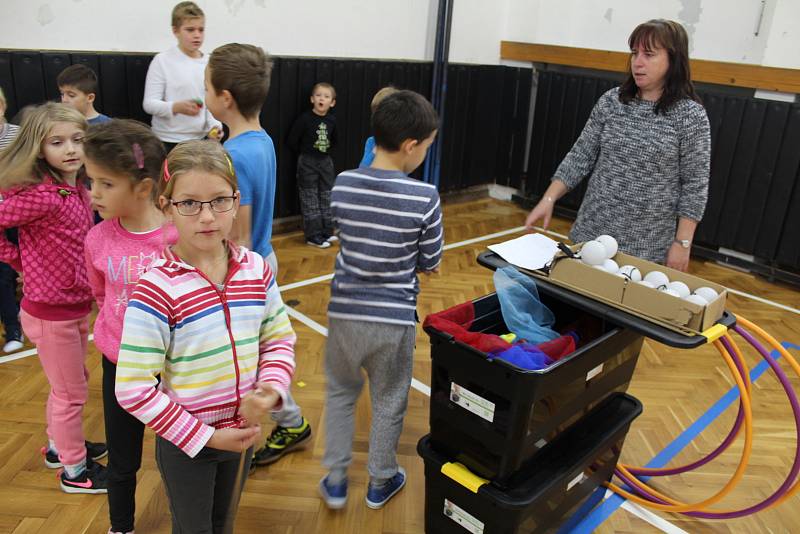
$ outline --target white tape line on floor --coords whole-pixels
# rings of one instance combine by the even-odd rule
[[[321,334],[327,338],[328,330],[323,326],[304,314],[288,306],[287,307],[287,314],[310,328],[316,332]],[[411,386],[420,392],[429,397],[431,393],[430,387],[414,378],[412,378]]]

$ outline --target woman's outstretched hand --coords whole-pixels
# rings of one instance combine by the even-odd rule
[[[537,221],[542,220],[542,227],[546,230],[550,223],[553,213],[554,203],[544,198],[531,210],[525,221],[525,226],[527,230],[532,230],[534,227]]]

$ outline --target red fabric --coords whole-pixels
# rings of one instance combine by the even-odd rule
[[[438,313],[427,316],[423,324],[424,328],[430,327],[442,332],[452,335],[455,339],[484,352],[495,352],[509,349],[511,345],[496,335],[468,331],[474,319],[474,308],[472,302],[466,302]]]
[[[576,348],[574,336],[570,335],[563,335],[555,339],[537,345],[538,348],[553,360],[559,360],[575,351]]]

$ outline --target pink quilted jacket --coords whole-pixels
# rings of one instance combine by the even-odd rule
[[[42,184],[4,191],[0,203],[0,230],[15,227],[19,228],[19,247],[8,241],[4,232],[0,231],[0,261],[4,261],[23,274],[24,282],[24,295],[20,306],[30,314],[44,320],[67,320],[80,318],[88,314],[91,308],[92,296],[87,277],[84,256],[84,241],[92,223],[89,193],[80,184],[76,187],[56,182],[47,176]]]

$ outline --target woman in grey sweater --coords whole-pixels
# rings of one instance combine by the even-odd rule
[[[629,38],[631,52],[630,71],[624,84],[601,95],[575,145],[560,164],[546,192],[527,218],[526,225],[529,229],[540,219],[547,228],[552,216],[554,203],[588,175],[588,188],[569,237],[576,242],[590,240],[604,233],[616,237],[623,252],[685,271],[688,266],[691,244],[697,224],[702,219],[708,194],[710,159],[710,132],[708,118],[691,83],[688,53],[688,37],[684,28],[676,22],[659,19],[638,25]]]

